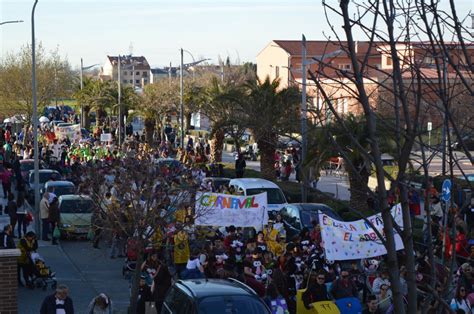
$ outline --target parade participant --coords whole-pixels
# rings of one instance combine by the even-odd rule
[[[157,270],[156,274],[153,278],[153,283],[151,288],[152,296],[153,300],[155,301],[155,305],[157,313],[161,313],[161,309],[167,292],[171,285],[172,278],[167,266],[160,260],[159,262],[159,266]]]
[[[311,275],[309,281],[308,286],[302,296],[303,303],[306,309],[312,309],[312,303],[322,301],[330,300],[328,296],[327,289],[325,283],[325,276],[324,272],[320,271],[319,273]]]
[[[188,261],[190,255],[189,240],[188,234],[184,230],[180,230],[174,237],[174,262],[177,274],[180,275],[185,268]],[[179,224],[177,227],[178,228],[182,227]]]

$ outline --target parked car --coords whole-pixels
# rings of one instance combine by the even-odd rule
[[[254,195],[262,193],[267,192],[267,202],[268,206],[267,211],[278,211],[282,209],[287,203],[285,196],[279,186],[272,182],[264,179],[254,178],[243,178],[239,179],[233,179],[229,181],[229,186],[234,188],[237,193],[247,196],[248,195]]]
[[[338,213],[325,204],[319,203],[292,203],[286,205],[279,213],[281,214],[285,227],[287,239],[291,239],[294,236],[299,234],[303,228],[312,229],[312,221],[319,222],[319,211],[335,219],[339,220],[343,220]]]
[[[197,279],[193,280],[178,280],[168,291],[160,314],[178,313],[195,314],[202,313],[228,313],[261,314],[270,314],[271,312],[267,306],[250,287],[235,279]]]
[[[203,184],[207,186],[209,182],[211,182],[217,192],[219,190],[221,186],[227,186],[231,180],[230,178],[220,177],[207,177],[203,179]]]
[[[34,159],[22,159],[24,160],[20,160],[20,167],[21,175],[25,182],[28,182],[29,174],[30,170],[34,170]],[[44,162],[40,160],[39,163],[39,169],[41,169],[45,168],[45,164]]]
[[[39,172],[39,191],[40,191],[45,188],[44,187],[45,183],[50,180],[54,180],[53,181],[61,179],[61,175],[58,171],[50,169],[40,169]],[[27,199],[30,204],[34,204],[35,183],[34,182],[34,170],[30,170],[29,172],[29,176],[27,190]]]
[[[71,195],[76,194],[76,188],[73,182],[69,181],[49,181],[47,182],[46,182],[43,189],[42,189],[40,194],[43,195],[47,190],[48,192],[51,188],[53,189],[53,193],[58,197],[62,196],[63,195]]]
[[[92,216],[94,208],[94,202],[89,196],[83,195],[63,195],[59,197],[60,222],[58,226],[61,233],[61,238],[84,237],[89,233],[92,223]]]

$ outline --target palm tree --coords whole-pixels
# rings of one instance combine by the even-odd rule
[[[244,85],[245,90],[244,95],[238,102],[241,104],[240,108],[243,119],[241,119],[242,126],[251,130],[257,142],[260,153],[261,174],[263,178],[270,179],[275,179],[274,162],[274,155],[277,145],[279,135],[284,134],[292,130],[297,124],[295,123],[298,117],[298,106],[300,99],[300,93],[297,87],[280,88],[280,80],[276,79],[272,81],[267,77],[263,82],[259,80],[248,80]]]

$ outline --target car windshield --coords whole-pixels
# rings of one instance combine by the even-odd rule
[[[323,206],[313,207],[314,206],[307,207],[305,206],[300,212],[301,221],[304,227],[312,227],[312,221],[319,221],[318,212],[319,211],[333,218],[338,220],[342,220],[342,218],[336,213],[328,207]]]
[[[26,171],[33,170],[34,168],[34,163],[32,162],[24,162],[26,163],[21,163],[20,166],[20,170],[22,171]]]
[[[74,199],[76,200],[62,200],[60,206],[60,212],[63,213],[92,213],[93,208],[93,204],[92,200],[83,199],[85,200],[78,199]]]
[[[53,175],[57,175],[57,173],[53,172],[40,172],[39,175],[39,180],[40,184],[43,184],[49,180]],[[30,180],[29,181],[30,183],[34,183],[34,175],[33,172],[30,176]]]
[[[267,192],[267,198],[268,204],[282,204],[286,203],[285,197],[284,196],[280,189],[276,188],[257,188],[253,189],[247,189],[247,195],[254,195],[262,193]]]
[[[214,296],[212,297],[207,297],[200,301],[198,313],[214,314],[227,313],[240,314],[238,313],[247,314],[262,314],[269,313],[268,310],[263,303],[256,298],[245,296]]]
[[[54,187],[54,191],[53,193],[58,197],[64,195],[75,194],[75,187],[73,186],[56,186]]]

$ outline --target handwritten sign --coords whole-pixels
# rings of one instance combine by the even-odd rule
[[[110,133],[104,133],[100,135],[100,141],[103,142],[111,142],[112,140],[112,134]]]
[[[64,140],[68,137],[71,142],[78,142],[80,141],[82,137],[81,132],[81,128],[79,124],[74,124],[76,125],[64,126],[56,126],[54,129],[55,134],[56,138],[60,141]]]
[[[197,217],[195,221],[196,225],[221,226],[228,226],[233,225],[237,227],[243,227],[260,226],[268,223],[267,206],[267,197],[266,193],[248,196],[243,196],[223,194],[213,193],[204,193],[198,192],[196,196],[195,212]]]
[[[334,219],[320,212],[319,219],[321,227],[322,243],[325,249],[326,259],[335,261],[340,260],[348,260],[368,258],[385,255],[387,252],[381,240],[369,223],[361,219],[356,221],[348,222],[341,221]],[[366,218],[374,226],[381,235],[385,237],[385,233],[384,226],[381,214],[377,214]],[[401,205],[397,204],[390,210],[395,222],[403,230],[403,223]],[[394,229],[396,249],[400,250],[404,248],[402,240],[399,234]]]

